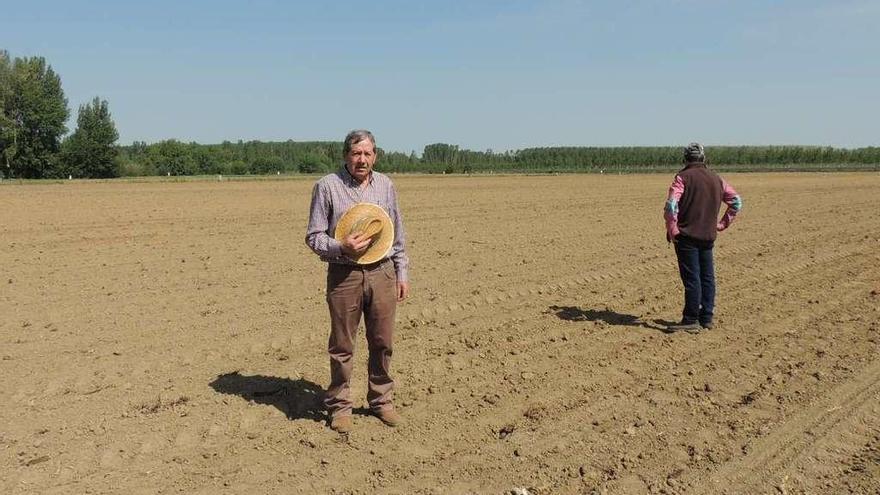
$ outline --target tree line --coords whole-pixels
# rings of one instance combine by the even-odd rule
[[[115,177],[119,173],[118,150],[116,144],[118,133],[109,111],[108,103],[98,97],[79,107],[76,130],[67,136],[67,124],[70,112],[62,87],[60,77],[42,57],[11,57],[7,51],[0,49],[0,169],[3,177],[33,178],[80,177]]]
[[[324,173],[337,169],[342,161],[342,144],[336,141],[226,142],[218,144],[186,143],[173,139],[153,143],[137,142],[122,146],[116,144],[118,133],[107,102],[98,97],[79,107],[76,129],[68,136],[66,124],[70,114],[60,77],[42,57],[11,57],[8,52],[0,50],[0,170],[5,178],[105,178],[123,176],[249,175],[302,173],[311,174]],[[595,172],[674,170],[681,165],[681,149],[677,147],[542,147],[500,152],[467,150],[453,144],[435,143],[424,147],[421,155],[379,150],[378,170],[401,173]],[[713,166],[736,170],[799,169],[880,169],[880,146],[851,149],[816,146],[709,146],[706,151]]]
[[[399,173],[582,172],[626,172],[675,170],[682,165],[681,147],[549,147],[500,152],[467,150],[451,144],[436,143],[425,146],[421,156],[415,153],[387,152],[379,148],[377,170]],[[224,174],[230,175],[307,173],[314,174],[335,171],[342,162],[342,142],[266,142],[254,141],[205,145],[169,140],[153,144],[138,142],[120,148],[121,174],[129,176]],[[850,149],[814,146],[709,146],[707,152],[711,166],[735,170],[814,169],[880,169],[880,147]]]

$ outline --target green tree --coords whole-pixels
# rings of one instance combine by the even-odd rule
[[[424,146],[422,161],[426,163],[436,164],[451,165],[457,164],[459,156],[459,149],[458,145],[454,145],[443,143],[435,143]]]
[[[328,171],[331,166],[328,158],[316,153],[308,153],[301,158],[297,168],[298,172],[310,174],[313,173],[323,173]]]
[[[115,145],[118,138],[118,133],[110,114],[107,101],[95,97],[91,102],[79,107],[76,131],[63,141],[61,160],[59,170],[75,177],[104,178],[117,177],[119,173],[118,150]]]
[[[8,115],[7,108],[11,104],[12,88],[12,65],[11,60],[7,51],[0,50],[0,168],[2,168],[2,174],[7,177],[11,175],[11,160],[16,150],[15,145],[16,137],[12,119]]]
[[[251,165],[251,171],[257,174],[274,174],[282,170],[283,166],[281,158],[274,156],[258,156],[253,161]]]
[[[160,175],[192,175],[197,173],[197,166],[190,152],[191,147],[177,140],[171,139],[150,146],[147,153],[146,163],[153,170]]]
[[[42,57],[16,58],[9,65],[8,55],[4,52],[0,59],[1,72],[6,75],[0,77],[8,79],[3,91],[3,130],[0,136],[0,149],[6,161],[6,174],[27,178],[39,178],[59,175],[56,169],[57,156],[60,149],[61,137],[67,130],[65,123],[70,114],[59,77]]]

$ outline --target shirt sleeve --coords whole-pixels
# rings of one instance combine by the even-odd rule
[[[669,189],[664,209],[664,216],[666,225],[667,241],[672,241],[679,233],[678,221],[679,205],[679,201],[685,190],[685,185],[680,175],[676,175]]]
[[[727,182],[722,179],[723,195],[722,199],[725,204],[727,204],[727,208],[717,226],[717,231],[722,231],[729,227],[733,222],[737,215],[742,209],[743,203],[739,194]]]
[[[336,258],[342,255],[341,245],[338,241],[328,234],[332,206],[329,193],[319,181],[313,188],[308,225],[305,240],[308,247],[315,253],[324,258]]]
[[[390,257],[394,265],[396,274],[397,280],[401,282],[408,282],[408,273],[409,261],[408,256],[405,250],[406,236],[396,191],[393,184],[390,189],[390,199],[389,204],[392,204],[391,218],[394,225],[395,238],[393,243]]]

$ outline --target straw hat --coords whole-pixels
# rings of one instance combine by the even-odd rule
[[[350,234],[360,232],[366,232],[371,238],[371,243],[365,252],[357,258],[351,259],[358,264],[370,264],[381,260],[390,252],[394,239],[394,226],[386,211],[378,205],[369,203],[357,203],[344,213],[337,223],[334,236],[337,241],[341,241]]]

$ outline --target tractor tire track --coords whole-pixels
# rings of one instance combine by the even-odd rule
[[[799,459],[816,455],[824,440],[847,433],[860,432],[859,438],[850,438],[847,444],[861,446],[880,425],[880,420],[875,409],[880,401],[880,360],[875,360],[850,381],[832,390],[810,407],[799,412],[765,437],[756,441],[747,457],[728,463],[701,481],[697,479],[694,493],[766,493],[784,482],[782,474]],[[860,428],[853,427],[857,422],[866,426]]]

